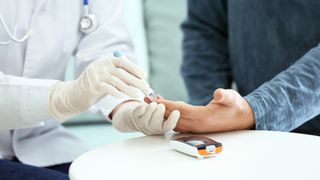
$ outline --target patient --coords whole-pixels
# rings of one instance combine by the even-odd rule
[[[153,101],[165,104],[169,110],[176,109],[182,113],[176,129],[181,132],[214,132],[247,129],[283,131],[290,131],[316,135],[320,135],[320,44],[320,23],[319,19],[320,13],[320,3],[314,0],[292,1],[265,0],[257,1],[240,0],[236,1],[214,0],[188,0],[188,9],[187,18],[181,26],[184,34],[183,45],[183,60],[181,71],[188,92],[190,103],[196,106],[159,99]],[[230,89],[233,82],[237,85],[238,92]]]
[[[205,106],[194,106],[183,102],[167,100],[160,96],[156,99],[151,97],[144,98],[147,103],[154,102],[161,103],[166,106],[166,117],[174,110],[180,110],[180,118],[176,127],[174,131],[181,132],[203,133],[210,132],[220,132],[229,131],[251,129],[255,126],[254,119],[252,109],[244,98],[240,96],[240,94],[234,90],[217,89],[214,93],[212,101]]]

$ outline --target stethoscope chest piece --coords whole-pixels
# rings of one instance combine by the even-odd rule
[[[96,29],[98,25],[96,17],[94,14],[89,14],[87,15],[83,15],[85,16],[81,17],[80,22],[80,31],[86,34],[88,34],[92,32]]]
[[[87,34],[92,33],[98,26],[98,21],[95,15],[91,13],[89,13],[89,6],[88,8],[89,1],[87,0],[83,0],[83,8],[84,14],[81,18],[79,24],[80,27],[79,28],[82,33]]]

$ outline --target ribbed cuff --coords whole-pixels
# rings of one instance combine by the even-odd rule
[[[262,101],[263,103],[263,99],[259,96],[254,94],[250,94],[244,97],[244,98],[249,104],[254,114],[255,126],[256,130],[266,130],[267,128],[266,122],[265,119],[265,112],[261,104]]]

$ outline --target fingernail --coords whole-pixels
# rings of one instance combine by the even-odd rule
[[[222,90],[217,92],[215,100],[218,102],[221,102],[223,100],[224,96],[224,92]]]

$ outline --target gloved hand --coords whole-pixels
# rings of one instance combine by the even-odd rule
[[[142,69],[132,63],[124,57],[119,58],[111,57],[97,60],[88,66],[80,76],[78,79],[68,82],[59,82],[53,85],[49,90],[48,105],[48,111],[58,120],[63,121],[86,110],[103,97],[107,95],[111,95],[120,98],[125,94],[131,97],[135,98],[139,96],[139,89],[146,93],[148,92],[149,86],[147,82],[145,81],[146,77]]]
[[[122,132],[134,132],[138,131],[142,132],[147,135],[163,134],[168,131],[173,130],[176,126],[180,116],[180,112],[176,110],[171,112],[167,119],[164,118],[165,114],[165,106],[162,104],[158,104],[154,102],[148,104],[144,102],[133,101],[127,102],[127,104],[119,109],[114,115],[112,119],[113,125],[116,129]]]

